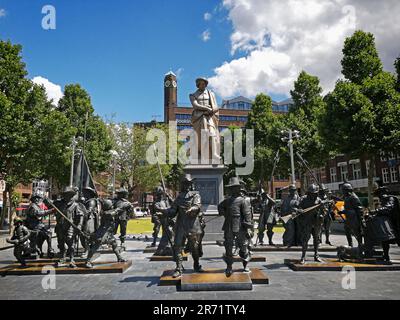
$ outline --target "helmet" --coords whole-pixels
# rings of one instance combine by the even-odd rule
[[[104,211],[111,210],[113,206],[113,204],[111,200],[109,199],[104,199],[102,203],[103,205],[103,209]]]
[[[90,193],[90,195],[94,196],[98,195],[97,194],[96,190],[90,187],[84,187],[83,190],[85,193]]]
[[[155,194],[159,195],[164,193],[164,189],[160,186],[158,186],[154,191]]]
[[[18,223],[23,223],[23,219],[20,217],[16,217],[14,220],[14,225],[16,225]]]
[[[121,195],[125,196],[128,195],[128,190],[124,188],[120,188],[120,189],[116,191],[117,195]]]
[[[327,188],[325,184],[321,184],[320,187],[320,191],[328,191],[329,190],[328,186]]]
[[[292,183],[289,187],[289,192],[291,190],[296,191],[297,189],[295,185],[293,184]]]
[[[343,191],[352,192],[353,190],[353,188],[351,184],[349,183],[345,183],[344,185],[343,183],[342,190]]]
[[[319,187],[317,185],[313,184],[309,186],[307,192],[307,193],[311,194],[315,194],[319,192]]]

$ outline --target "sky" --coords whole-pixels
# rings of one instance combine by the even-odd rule
[[[395,58],[400,55],[400,0],[168,0],[127,1],[83,0],[0,0],[0,39],[23,45],[23,58],[26,63],[30,78],[45,86],[49,97],[56,101],[61,97],[64,86],[73,83],[79,83],[90,93],[96,113],[108,119],[113,118],[117,121],[149,121],[158,116],[157,120],[163,120],[163,79],[166,72],[173,71],[178,77],[178,105],[189,105],[188,95],[196,90],[194,80],[201,75],[210,79],[210,87],[217,93],[219,101],[241,95],[251,98],[261,92],[271,95],[273,99],[279,101],[289,97],[294,81],[302,70],[318,76],[325,92],[331,91],[340,76],[341,52],[344,40],[356,30],[361,29],[374,33],[378,49],[386,70],[392,71]],[[56,11],[55,29],[48,30],[42,29],[42,19],[47,15],[41,11],[45,5],[52,5]]]

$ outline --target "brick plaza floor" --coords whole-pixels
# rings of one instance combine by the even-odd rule
[[[221,292],[178,292],[175,287],[162,287],[158,286],[159,277],[165,269],[174,268],[174,262],[149,262],[150,254],[144,254],[143,249],[151,243],[144,240],[126,240],[127,250],[123,256],[133,261],[132,267],[122,274],[94,275],[56,275],[56,289],[43,290],[42,285],[43,276],[8,276],[0,278],[0,299],[44,299],[76,299],[80,300],[101,299],[130,299],[134,300],[147,299],[193,299],[197,300],[208,299],[221,299],[228,300],[232,299],[267,300],[275,299],[279,300],[294,299],[329,299],[338,300],[361,299],[400,299],[400,272],[393,271],[371,272],[356,272],[356,290],[346,290],[342,288],[342,280],[345,275],[340,272],[294,272],[284,265],[284,259],[293,258],[300,258],[301,252],[285,252],[255,253],[266,257],[266,262],[251,263],[250,267],[259,267],[269,275],[270,285],[260,286],[254,286],[253,291]],[[204,256],[201,263],[204,268],[225,268],[222,259],[211,259],[222,256],[224,249],[214,244],[204,245]],[[14,261],[12,249],[0,251],[0,266],[6,265]],[[333,235],[331,241],[336,245],[345,244],[345,237],[341,235]],[[392,260],[400,260],[400,248],[393,246],[391,250]],[[100,260],[115,260],[114,254],[101,254]],[[321,257],[335,257],[335,252],[322,252]],[[192,260],[183,263],[187,269],[192,268]],[[277,233],[274,240],[277,244],[281,242],[281,235]],[[307,258],[312,260],[314,252],[310,251]],[[237,268],[242,264],[236,263]]]

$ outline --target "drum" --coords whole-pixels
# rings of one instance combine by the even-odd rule
[[[379,244],[383,241],[393,240],[396,238],[394,232],[392,224],[390,218],[386,216],[374,216],[366,221],[366,238],[369,240],[367,241],[375,244]]]

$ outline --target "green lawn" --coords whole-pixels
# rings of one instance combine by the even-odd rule
[[[136,219],[133,219],[128,222],[127,233],[128,234],[151,234],[153,231],[153,225],[151,222],[151,218],[140,218]],[[278,226],[274,228],[274,232],[278,233],[282,233],[284,232],[284,228],[278,225]]]

